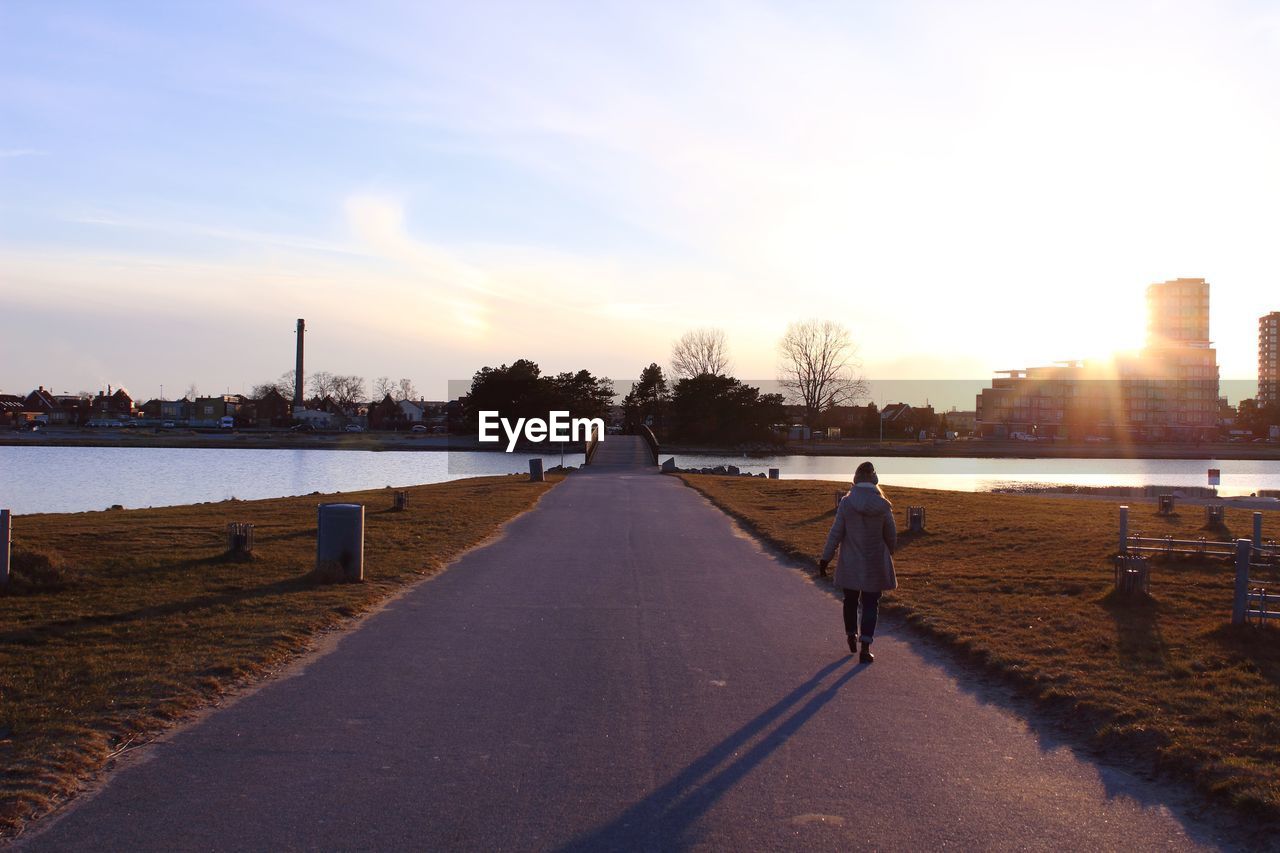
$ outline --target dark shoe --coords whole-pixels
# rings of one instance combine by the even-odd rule
[[[870,644],[867,643],[863,643],[861,652],[859,656],[859,663],[869,664],[874,662],[874,656],[870,649]],[[851,649],[854,645],[854,640],[850,637],[850,643]]]
[[[857,640],[856,636],[852,635],[848,635],[847,638],[848,646],[851,654],[857,654],[858,651]]]

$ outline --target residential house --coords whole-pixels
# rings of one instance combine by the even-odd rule
[[[148,400],[141,408],[144,417],[149,420],[164,422],[168,421],[176,423],[189,421],[191,417],[192,407],[192,402],[184,398],[178,401],[157,399]]]
[[[16,395],[0,394],[0,427],[12,428],[20,426],[26,423],[26,400]]]
[[[67,421],[66,413],[50,391],[46,390],[42,385],[36,390],[32,391],[25,399],[25,408],[29,415],[27,419],[40,421],[52,425],[65,425]]]
[[[401,410],[404,421],[410,424],[416,424],[425,422],[429,412],[429,407],[426,401],[421,401],[401,400],[398,404]],[[370,416],[371,425],[373,420],[372,410]]]
[[[92,398],[87,394],[65,394],[53,395],[53,398],[63,410],[67,425],[84,426],[92,416]]]
[[[936,428],[937,419],[932,405],[912,406],[906,403],[886,404],[880,414],[885,435],[906,435],[915,438],[921,432],[930,433]]]
[[[394,400],[388,392],[382,400],[372,404],[368,408],[368,424],[370,429],[377,430],[393,430],[404,427],[407,423],[406,414],[400,403]]]
[[[243,403],[243,398],[239,395],[228,395],[197,397],[192,407],[191,425],[198,427],[219,427],[222,418],[227,416],[236,417]]]
[[[277,389],[273,388],[261,398],[254,402],[254,425],[261,427],[286,427],[294,420],[292,401],[284,396]]]
[[[89,420],[113,421],[130,420],[133,416],[133,400],[124,388],[117,389],[113,392],[109,384],[105,392],[99,391],[90,403]]]

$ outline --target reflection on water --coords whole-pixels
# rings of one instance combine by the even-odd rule
[[[231,498],[252,499],[423,484],[469,477],[528,472],[528,460],[538,454],[475,452],[390,451],[384,452],[293,449],[219,449],[43,447],[0,447],[0,506],[16,513],[97,511],[118,503],[129,508],[197,503]],[[563,459],[567,465],[582,465],[582,454],[567,454]],[[548,467],[561,463],[559,452],[542,455]]]
[[[819,479],[849,482],[857,465],[868,458],[874,463],[883,485],[967,491],[987,491],[1008,486],[1028,485],[1131,486],[1160,485],[1183,487],[1208,485],[1208,468],[1221,468],[1220,495],[1247,495],[1261,489],[1280,489],[1280,462],[1253,460],[1029,459],[811,456],[778,456],[764,457],[676,455],[676,464],[683,468],[708,467],[733,464],[754,474],[776,466],[784,479]]]
[[[163,506],[238,498],[250,499],[423,484],[467,477],[526,472],[533,454],[461,451],[456,452],[402,451],[371,452],[294,449],[224,449],[0,447],[0,507],[19,513],[100,510],[117,503],[127,507]],[[1247,494],[1262,489],[1280,489],[1280,461],[923,458],[871,457],[885,485],[977,491],[1019,484],[1204,486],[1208,467],[1222,469],[1222,495]],[[683,468],[734,464],[754,474],[778,466],[784,478],[826,479],[847,482],[864,457],[784,456],[758,457],[676,455],[677,463]],[[559,452],[541,454],[548,466],[560,463]],[[581,465],[582,454],[567,454],[565,464]]]

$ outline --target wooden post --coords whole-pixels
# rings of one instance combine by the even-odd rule
[[[403,511],[407,510],[408,496],[406,491],[396,491],[393,496],[393,510],[398,511]]]
[[[1262,543],[1262,526],[1263,516],[1262,512],[1253,512],[1253,534],[1252,543],[1255,548],[1261,547]]]
[[[529,459],[529,482],[542,482],[545,480],[543,468],[543,460],[540,458]]]
[[[0,509],[0,588],[8,587],[10,580],[11,536],[11,511],[7,509]]]
[[[835,490],[834,495],[834,504],[837,511],[841,500],[843,496],[843,492],[839,490]]]
[[[780,479],[780,468],[768,468],[768,479],[773,479],[775,480]]]
[[[1129,508],[1126,504],[1119,507],[1119,522],[1120,526],[1119,533],[1119,555],[1128,555],[1128,538]]]
[[[1232,617],[1232,625],[1244,624],[1248,601],[1250,560],[1252,549],[1251,540],[1239,539],[1236,544],[1236,570]]]

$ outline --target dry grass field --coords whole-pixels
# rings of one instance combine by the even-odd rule
[[[410,582],[439,571],[455,557],[496,533],[501,524],[531,507],[555,481],[539,484],[512,477],[467,480],[410,488],[408,510],[393,512],[391,490],[255,501],[232,501],[172,508],[15,517],[13,538],[14,578],[9,595],[0,595],[0,834],[12,833],[74,792],[119,751],[146,741],[173,722],[305,651],[318,633],[343,626]],[[316,504],[324,499],[366,504],[365,583],[329,585],[308,578],[315,560]],[[255,523],[256,548],[251,560],[236,560],[227,555],[225,526],[231,521]]]
[[[1136,604],[1113,596],[1111,558],[1118,552],[1118,501],[886,488],[902,531],[907,505],[927,507],[927,533],[901,537],[896,563],[900,589],[886,595],[884,606],[972,661],[1010,680],[1045,710],[1107,752],[1120,754],[1189,782],[1218,801],[1269,822],[1280,818],[1280,627],[1230,626],[1234,569],[1217,561],[1158,562],[1152,570],[1151,601]],[[680,474],[683,480],[785,553],[812,561],[819,554],[833,517],[835,483]],[[1228,509],[1227,531],[1204,531],[1204,509],[1187,505],[1171,518],[1158,517],[1154,503],[1133,502],[1130,533],[1222,539],[1251,536],[1251,513]],[[1280,513],[1266,513],[1264,534],[1280,539]],[[833,646],[841,639],[833,624]]]

